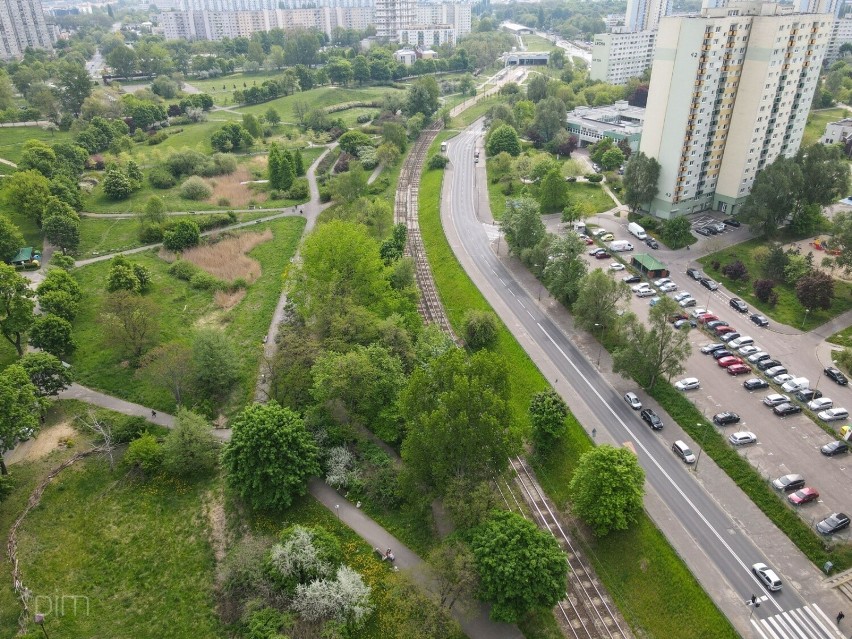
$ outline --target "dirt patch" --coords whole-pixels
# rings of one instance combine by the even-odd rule
[[[261,268],[259,263],[245,254],[258,245],[273,239],[272,231],[268,229],[262,233],[248,232],[212,244],[196,247],[183,252],[183,258],[221,280],[231,282],[239,278],[244,279],[249,284],[255,281],[261,274]]]
[[[823,244],[829,237],[825,235],[790,243],[782,247],[785,249],[798,249],[801,255],[806,256],[813,253],[813,263],[816,268],[821,268],[831,275],[834,279],[852,282],[852,272],[845,272],[844,269],[833,266],[829,267],[823,266],[823,259],[830,258],[833,263],[834,256],[825,250],[816,249],[815,244],[819,243]]]
[[[20,444],[10,452],[6,460],[9,465],[26,461],[34,461],[42,458],[61,446],[65,446],[64,442],[77,437],[77,432],[69,422],[62,422],[43,430],[36,437]]]
[[[268,195],[265,191],[252,188],[252,184],[240,184],[244,182],[248,182],[254,179],[250,166],[263,166],[256,160],[249,165],[242,165],[233,174],[220,176],[207,180],[213,191],[213,195],[207,201],[211,203],[216,203],[223,198],[228,200],[230,206],[237,208],[246,208],[251,201],[258,203],[268,200]]]
[[[214,493],[209,493],[205,501],[204,508],[208,521],[210,542],[213,549],[217,564],[225,558],[227,546],[227,520],[224,505],[224,495],[221,488]]]
[[[224,291],[216,291],[214,294],[214,302],[217,307],[224,310],[227,310],[234,307],[246,296],[246,289],[240,289],[232,293]]]

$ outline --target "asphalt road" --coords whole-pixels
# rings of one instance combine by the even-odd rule
[[[750,568],[756,561],[772,564],[751,540],[748,522],[734,522],[720,505],[669,450],[673,428],[658,434],[647,429],[614,388],[517,281],[492,250],[493,226],[485,224],[477,218],[477,212],[484,204],[476,187],[486,188],[484,182],[478,183],[473,159],[474,147],[481,144],[479,133],[481,124],[477,123],[449,142],[448,151],[450,166],[445,175],[442,209],[442,219],[449,242],[466,270],[541,369],[559,371],[554,385],[576,413],[594,415],[593,421],[583,422],[586,429],[597,428],[601,440],[603,434],[616,443],[631,442],[646,473],[648,488],[660,498],[674,515],[673,525],[682,527],[692,539],[693,553],[707,557],[726,584],[728,591],[717,600],[741,632],[757,637],[773,638],[769,628],[777,623],[789,629],[775,636],[784,639],[799,637],[811,639],[840,638],[826,612],[803,597],[789,581],[780,593],[770,594],[752,574]],[[744,602],[753,592],[764,602],[751,619],[746,605],[737,619],[730,612],[732,599]],[[808,627],[810,634],[795,630]],[[703,581],[712,576],[697,575]]]

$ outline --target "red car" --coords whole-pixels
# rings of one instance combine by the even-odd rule
[[[720,367],[727,368],[733,365],[738,364],[743,364],[743,360],[738,357],[733,356],[729,356],[720,358],[717,362]]]
[[[788,496],[788,501],[794,505],[800,505],[819,499],[819,492],[815,489],[811,487],[806,487],[793,493]]]
[[[723,326],[718,326],[714,328],[715,333],[720,336],[726,333],[733,332],[736,330],[730,326],[726,325],[721,325]]]
[[[585,245],[590,245],[594,244],[594,240],[592,238],[588,237],[584,238]]]
[[[605,259],[609,257],[609,253],[605,251],[601,251],[601,252],[596,253],[594,257],[597,259]]]
[[[736,376],[742,374],[748,373],[751,371],[750,367],[744,364],[734,364],[726,368],[729,375]]]
[[[689,318],[688,314],[682,313],[677,313],[669,317],[669,321],[673,323],[680,320],[688,320]]]
[[[705,313],[698,318],[698,321],[703,324],[712,321],[720,319],[715,315],[711,313]]]

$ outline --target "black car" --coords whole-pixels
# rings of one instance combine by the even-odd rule
[[[798,404],[786,403],[786,402],[773,408],[774,413],[778,416],[784,417],[802,412],[802,408]]]
[[[728,357],[734,355],[729,350],[722,348],[724,349],[717,349],[711,353],[714,359],[718,360],[724,357]]]
[[[709,229],[705,227],[699,227],[694,229],[694,232],[706,237],[710,235],[711,233]]]
[[[756,364],[759,370],[763,371],[767,370],[776,366],[780,366],[782,364],[778,361],[773,359],[768,359],[760,361]]]
[[[729,218],[722,220],[725,225],[737,228],[741,226],[741,223],[737,220],[733,218]]]
[[[748,310],[748,306],[740,299],[735,297],[730,300],[729,305],[735,310],[741,313],[747,313],[749,309]]]
[[[692,319],[680,319],[673,323],[674,328],[679,330],[685,326],[693,328],[697,328],[697,322]]]
[[[653,249],[658,249],[659,245],[657,241],[653,238],[652,237],[648,237],[645,241],[646,245]]]
[[[641,276],[637,275],[629,275],[624,277],[622,281],[623,281],[627,284],[632,284],[637,283],[641,281]]]
[[[726,326],[727,324],[728,323],[722,320],[710,320],[712,321],[706,323],[705,325],[708,329],[709,328],[713,329],[719,326]]]
[[[704,228],[707,232],[713,235],[717,235],[719,232],[713,225],[709,225],[702,228]]]
[[[650,427],[654,430],[662,430],[663,426],[662,421],[656,413],[651,409],[646,408],[641,411],[640,415],[643,420],[648,423]]]
[[[761,314],[757,313],[754,313],[749,316],[751,321],[758,326],[762,327],[766,327],[770,324],[767,318]]]
[[[838,369],[834,367],[826,367],[824,370],[825,375],[841,386],[845,386],[848,385],[848,380],[844,374]]]
[[[689,268],[686,272],[687,275],[694,280],[700,280],[703,276],[700,270],[693,268]]]
[[[842,440],[836,440],[825,445],[820,448],[821,453],[826,456],[833,456],[846,453],[849,451],[849,446],[847,442]]]
[[[704,278],[700,279],[700,283],[706,288],[712,291],[716,291],[719,287],[718,283],[709,278]]]
[[[849,516],[843,513],[834,513],[816,524],[816,529],[822,534],[827,535],[836,533],[844,529],[848,528],[850,524],[850,520]]]
[[[745,389],[752,391],[767,388],[769,385],[767,381],[761,378],[751,378],[742,383]]]
[[[805,388],[795,393],[795,397],[802,402],[808,402],[817,399],[824,397],[821,391],[808,388]]]
[[[718,425],[721,426],[737,423],[741,420],[738,414],[732,412],[726,411],[717,414],[713,416],[713,422]]]

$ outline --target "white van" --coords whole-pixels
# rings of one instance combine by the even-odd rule
[[[617,240],[610,243],[609,247],[611,251],[616,252],[623,252],[635,250],[633,246],[630,242],[621,240]]]
[[[576,221],[572,223],[572,228],[575,233],[580,234],[587,234],[587,228],[585,222]]]
[[[648,237],[643,227],[638,224],[634,222],[628,223],[628,231],[638,239],[644,241]]]
[[[805,388],[809,388],[809,379],[802,377],[797,378],[793,378],[782,385],[784,392],[796,392]]]

